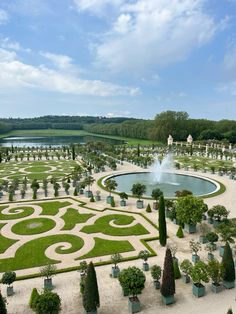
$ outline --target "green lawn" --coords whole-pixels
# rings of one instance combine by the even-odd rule
[[[4,253],[8,248],[16,242],[18,241],[16,240],[11,239],[4,237],[1,233],[1,231],[0,234],[0,254]],[[0,223],[0,231],[5,224],[4,223]]]
[[[0,272],[12,271],[20,269],[25,269],[33,267],[37,267],[42,266],[48,264],[52,264],[60,262],[49,258],[45,256],[45,250],[50,246],[54,244],[58,243],[58,247],[55,251],[59,254],[66,254],[73,253],[77,251],[83,247],[84,241],[80,237],[73,235],[62,234],[60,235],[54,235],[46,237],[42,237],[28,242],[19,248],[16,253],[15,257],[11,258],[1,259],[0,268]],[[71,248],[67,249],[63,249],[63,247],[59,245],[59,242],[66,242],[71,244]]]
[[[47,218],[34,218],[30,219],[27,219],[19,222],[12,226],[12,232],[19,235],[31,235],[43,233],[48,231],[54,228],[56,225],[55,221],[51,219]]]
[[[62,230],[72,230],[76,225],[77,224],[81,223],[85,223],[88,219],[94,216],[94,214],[82,214],[78,212],[79,211],[73,208],[68,208],[65,214],[61,217],[65,222],[65,224]]]
[[[58,214],[60,208],[62,208],[71,205],[71,202],[65,201],[67,202],[53,201],[52,202],[38,203],[33,204],[39,206],[43,209],[41,215],[49,215],[54,216]]]
[[[34,208],[30,207],[21,206],[12,208],[9,210],[9,213],[11,213],[11,215],[2,214],[2,211],[9,206],[0,206],[0,220],[10,220],[22,218],[32,215],[34,212]],[[18,212],[21,211],[23,212]]]
[[[134,251],[134,249],[132,245],[131,245],[129,241],[123,241],[107,240],[99,238],[94,238],[95,242],[95,246],[94,247],[91,251],[84,255],[78,258],[79,260],[83,259],[96,257],[108,255],[111,255],[115,253],[122,253],[127,252]]]
[[[123,236],[142,235],[150,233],[139,223],[131,227],[116,228],[110,225],[110,222],[113,221],[113,223],[120,226],[121,225],[128,225],[134,221],[134,217],[130,216],[115,214],[98,218],[95,223],[96,224],[86,226],[82,228],[81,232],[88,233],[88,234],[93,233],[102,233],[107,235],[116,236]]]

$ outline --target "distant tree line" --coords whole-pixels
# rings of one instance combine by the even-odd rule
[[[11,130],[36,129],[56,129],[85,130],[92,133],[100,134],[152,140],[165,142],[169,134],[173,136],[174,140],[181,141],[185,140],[190,133],[195,140],[226,140],[231,143],[236,143],[236,120],[228,120],[224,119],[219,121],[215,121],[204,119],[191,119],[187,112],[166,111],[159,114],[157,114],[154,120],[135,119],[131,118],[118,117],[114,118],[85,116],[46,116],[42,117],[21,119],[19,118],[0,119],[0,133],[5,133]]]

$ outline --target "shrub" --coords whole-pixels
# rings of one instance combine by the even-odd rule
[[[61,302],[60,298],[58,294],[50,291],[49,290],[45,290],[43,293],[38,296],[38,300],[36,303],[36,313],[39,314],[57,314],[60,312],[61,306]]]
[[[215,242],[217,242],[219,237],[218,236],[215,232],[210,232],[208,233],[207,233],[206,237],[208,241],[209,242],[213,244]]]
[[[192,279],[195,284],[200,285],[202,281],[206,283],[209,282],[208,271],[207,265],[202,261],[198,261],[190,270],[190,275]]]
[[[222,263],[220,263],[217,259],[216,261],[215,259],[208,262],[208,272],[209,276],[214,284],[218,286],[223,279],[224,275],[224,269]]]
[[[165,203],[163,195],[160,196],[159,207],[159,218],[158,222],[159,228],[159,241],[162,246],[164,246],[166,245],[167,233],[166,223],[165,212]]]
[[[115,202],[113,196],[111,199],[111,207],[115,207]]]
[[[170,249],[168,248],[167,247],[165,257],[163,273],[162,280],[161,290],[161,294],[166,297],[171,296],[175,294],[175,287],[174,270],[173,261]]]
[[[2,276],[2,280],[1,280],[3,284],[11,285],[15,280],[16,278],[16,273],[11,271],[7,272],[5,272]]]
[[[178,260],[177,259],[173,259],[174,273],[174,278],[176,279],[180,279],[181,278],[181,274],[179,269]]]
[[[143,259],[144,262],[148,262],[147,261],[150,255],[149,251],[145,250],[141,250],[143,251],[140,251],[138,257],[139,255],[139,258]]]
[[[160,280],[162,271],[160,266],[156,265],[153,265],[151,268],[151,275],[153,279],[158,281]]]
[[[7,314],[6,302],[5,297],[4,299],[1,293],[0,294],[0,313],[3,314]]]
[[[191,270],[193,266],[191,262],[187,259],[186,259],[180,264],[180,268],[185,275],[189,275]]]
[[[123,269],[120,273],[118,277],[121,287],[122,285],[123,290],[127,291],[129,295],[131,295],[134,297],[141,293],[145,286],[146,277],[145,276],[143,272],[138,268],[134,266],[132,267],[128,267],[127,269]]]
[[[189,243],[192,254],[193,254],[197,255],[198,251],[202,250],[201,249],[201,243],[197,241],[191,240],[190,239],[190,243]]]
[[[48,279],[55,273],[57,269],[56,265],[53,265],[49,264],[47,265],[46,265],[40,268],[40,272],[41,276],[46,277]]]
[[[73,194],[74,196],[78,196],[77,188],[75,188]]]
[[[96,310],[100,305],[99,293],[98,288],[96,274],[94,266],[92,262],[91,261],[88,267],[87,274],[85,281],[83,297],[83,304],[85,311],[90,312],[96,311]]]
[[[117,268],[117,264],[121,262],[122,260],[123,259],[121,254],[120,253],[116,253],[112,255],[111,256],[111,260],[113,263],[115,268]]]
[[[176,236],[179,238],[184,238],[184,235],[183,230],[181,226],[180,225],[177,231]]]
[[[235,270],[233,258],[232,253],[232,251],[230,247],[228,242],[226,242],[226,247],[225,245],[224,253],[222,259],[222,263],[225,271],[223,279],[230,282],[235,281]]]
[[[30,308],[33,310],[37,309],[36,308],[36,307],[38,300],[39,294],[36,288],[33,288],[30,299],[29,304]]]
[[[148,202],[148,204],[146,208],[146,212],[148,213],[152,212],[150,204]]]
[[[92,195],[90,199],[90,202],[95,202],[94,196]]]

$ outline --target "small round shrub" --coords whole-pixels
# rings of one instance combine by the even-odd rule
[[[184,235],[183,230],[181,226],[180,225],[177,231],[176,236],[179,238],[184,238]]]

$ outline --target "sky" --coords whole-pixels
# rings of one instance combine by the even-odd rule
[[[223,119],[236,119],[236,0],[52,0],[0,0],[0,117],[30,117],[46,115],[99,115],[111,117],[122,116],[152,119],[156,114],[166,110],[187,111],[192,118]]]

